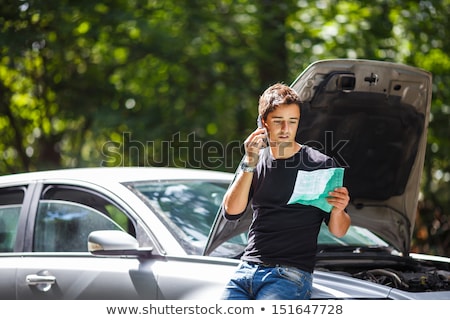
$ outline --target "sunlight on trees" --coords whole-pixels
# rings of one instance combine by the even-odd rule
[[[440,232],[449,223],[450,197],[448,178],[450,171],[450,119],[449,115],[450,51],[449,21],[450,5],[449,0],[349,1],[325,0],[268,1],[228,0],[182,2],[178,1],[62,1],[15,2],[0,0],[2,11],[0,19],[0,113],[1,151],[0,172],[5,173],[60,167],[97,166],[106,159],[102,151],[108,144],[123,143],[124,133],[133,133],[133,140],[143,142],[169,141],[177,134],[186,137],[193,133],[200,142],[217,141],[223,144],[242,140],[254,125],[257,98],[267,85],[279,81],[290,83],[308,65],[315,60],[333,58],[359,58],[393,61],[420,67],[433,73],[434,88],[429,133],[429,144],[422,185],[425,209],[430,210],[439,207],[444,214],[439,216]],[[168,157],[157,142],[148,153],[163,166]],[[226,148],[226,157],[239,161],[240,148]],[[130,154],[124,163],[140,166],[145,159]]]

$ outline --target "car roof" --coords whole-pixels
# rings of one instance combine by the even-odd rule
[[[182,180],[186,179],[193,180],[202,179],[211,180],[218,180],[228,182],[233,178],[233,174],[225,172],[201,169],[163,167],[90,167],[88,168],[74,168],[51,170],[40,171],[11,174],[0,176],[0,185],[4,184],[19,183],[30,181],[41,181],[59,179],[83,181],[97,183],[100,181],[105,182],[114,182],[121,183],[154,180]]]

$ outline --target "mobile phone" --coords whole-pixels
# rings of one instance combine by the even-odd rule
[[[262,119],[261,115],[258,115],[257,122],[258,129],[259,128],[263,128],[265,129],[263,125],[262,123]],[[268,146],[268,142],[267,131],[265,130],[265,136],[263,141],[264,143],[264,147]]]
[[[263,128],[262,119],[261,115],[258,115],[257,122],[258,129],[259,128]]]

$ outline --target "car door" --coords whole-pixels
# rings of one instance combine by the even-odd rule
[[[137,230],[136,223],[126,211],[99,191],[81,186],[62,184],[41,184],[37,189],[30,207],[25,232],[23,251],[20,256],[13,259],[9,263],[17,265],[16,283],[17,299],[155,299],[157,295],[157,284],[152,272],[152,260],[147,261],[144,267],[136,257],[100,257],[89,254],[87,246],[87,239],[90,232],[97,230],[122,230],[136,237]]]

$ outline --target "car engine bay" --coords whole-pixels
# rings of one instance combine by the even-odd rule
[[[376,283],[405,291],[412,292],[445,291],[450,291],[450,274],[449,265],[444,262],[418,260],[397,256],[383,258],[378,255],[374,256],[369,255],[365,255],[356,259],[348,257],[344,261],[341,255],[337,260],[327,254],[324,257],[319,255],[315,270],[330,272]]]

